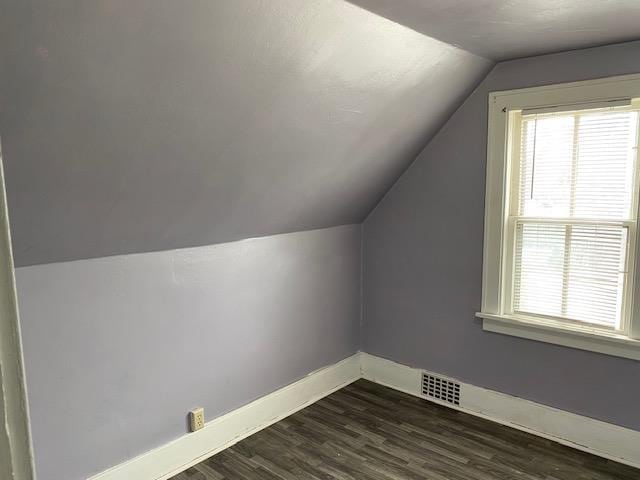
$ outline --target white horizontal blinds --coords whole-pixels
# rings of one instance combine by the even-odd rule
[[[616,219],[630,219],[633,178],[633,165],[637,118],[637,112],[611,113],[586,114],[576,117],[577,129],[576,139],[577,159],[575,167],[572,203],[572,216],[585,218]]]
[[[569,238],[568,266],[565,281],[566,287],[563,293],[564,310],[560,314],[564,317],[609,326],[617,326],[620,321],[622,294],[624,285],[627,227],[610,227],[575,225],[571,227]]]
[[[515,275],[514,294],[514,310],[518,311],[558,317],[562,316],[562,298],[564,279],[565,240],[565,227],[561,225],[534,225],[518,223],[516,229]]]
[[[629,219],[632,193],[633,166],[637,112],[633,111],[618,112],[614,111],[590,113],[535,115],[524,116],[522,124],[521,156],[520,215],[535,217],[575,217],[601,219]]]
[[[541,217],[551,216],[560,217],[569,217],[569,201],[571,194],[571,170],[573,157],[574,117],[558,117],[552,116],[539,120],[535,118],[523,118],[522,124],[520,210],[522,215]]]
[[[517,222],[516,235],[514,299],[514,311],[564,318],[612,327],[619,325],[624,281],[624,265],[626,241],[626,227],[527,223]]]
[[[515,237],[513,290],[513,311],[520,313],[550,316],[613,328],[620,328],[623,297],[625,288],[628,227],[634,216],[633,200],[638,123],[638,111],[612,108],[559,113],[523,115],[521,125],[516,211],[511,213]]]

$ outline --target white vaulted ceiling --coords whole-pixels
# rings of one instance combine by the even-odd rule
[[[0,121],[16,263],[23,265],[217,243],[249,237],[360,222],[434,132],[487,71],[490,61],[409,29],[341,0],[91,0],[11,0],[3,10],[2,73],[2,112]]]
[[[636,0],[350,0],[351,2],[425,34],[485,57],[500,60],[535,55],[633,40],[640,38],[640,2]]]
[[[639,2],[448,0],[244,0],[222,1],[200,0],[1,0],[3,14],[0,21],[0,126],[16,264],[25,265],[218,243],[245,238],[362,221],[406,167],[491,67],[495,59],[636,38]]]

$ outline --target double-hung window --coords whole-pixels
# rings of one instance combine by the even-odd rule
[[[585,82],[494,93],[490,94],[488,159],[483,278],[483,305],[480,313],[486,330],[615,355],[640,359],[640,286],[637,249],[637,232],[639,177],[638,152],[640,125],[640,76],[626,76]]]

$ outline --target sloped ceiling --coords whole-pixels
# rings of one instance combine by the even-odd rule
[[[0,125],[16,265],[26,265],[218,243],[252,237],[360,222],[493,64],[492,60],[628,39],[637,36],[640,4],[637,0],[538,0],[534,1],[470,0],[259,0],[0,0]]]
[[[16,265],[25,265],[217,243],[249,237],[360,222],[437,129],[489,69],[490,61],[416,32],[342,0],[92,0],[4,0],[3,14],[0,124]]]
[[[486,57],[501,60],[640,39],[640,1],[636,0],[348,0],[354,3],[418,31]]]

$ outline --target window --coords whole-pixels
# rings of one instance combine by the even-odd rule
[[[640,122],[640,76],[626,76],[585,82],[493,93],[490,98],[482,312],[484,330],[513,335],[631,358],[640,359],[640,295],[633,295],[640,287],[636,259],[639,176],[638,153]]]

